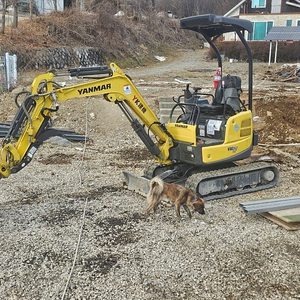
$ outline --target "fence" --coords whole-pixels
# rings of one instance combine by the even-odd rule
[[[6,91],[10,91],[10,89],[16,86],[17,82],[17,56],[15,55],[10,55],[7,53],[5,53],[5,56],[0,56],[0,93],[2,93]]]
[[[0,92],[3,92],[5,89],[5,81],[6,83],[5,77],[6,79],[5,72],[5,58],[4,56],[0,56]]]

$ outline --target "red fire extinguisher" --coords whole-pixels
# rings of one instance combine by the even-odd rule
[[[216,73],[214,75],[214,88],[216,89],[220,80],[221,80],[222,75],[222,71],[220,67],[216,70]]]

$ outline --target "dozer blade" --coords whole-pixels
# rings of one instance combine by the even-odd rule
[[[144,196],[147,196],[149,189],[150,180],[142,176],[140,176],[130,173],[126,171],[123,171],[123,172],[125,179],[123,186],[129,190],[133,191]]]

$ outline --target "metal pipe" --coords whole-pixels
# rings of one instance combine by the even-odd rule
[[[244,211],[246,213],[251,214],[264,212],[275,211],[283,210],[300,207],[300,196],[294,196],[296,197],[281,198],[264,200],[260,201],[255,201],[251,202],[241,203],[239,205]]]
[[[236,25],[233,25],[236,31],[246,50],[248,55],[248,98],[249,108],[252,112],[252,97],[253,79],[253,62],[252,53],[250,48],[242,33],[241,33]]]

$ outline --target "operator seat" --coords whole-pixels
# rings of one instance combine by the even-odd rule
[[[221,115],[225,112],[233,115],[241,110],[239,96],[242,92],[241,85],[241,79],[239,76],[235,76],[227,75],[220,80],[216,89],[214,98],[212,104],[205,104],[200,106],[201,112],[206,114],[213,115]],[[222,82],[224,82],[224,87],[222,87]]]
[[[220,104],[228,106],[236,113],[240,111],[241,110],[240,101],[239,97],[242,92],[241,85],[241,79],[239,76],[235,76],[227,75],[221,79],[218,85],[215,93],[215,97],[213,101],[212,105],[220,105]],[[222,82],[224,82],[224,87],[222,87]]]
[[[184,101],[187,105],[185,114],[181,115],[177,122],[189,123],[193,124],[195,120],[198,113],[198,108],[200,108],[200,113],[205,114],[209,116],[219,116],[224,114],[232,116],[241,111],[241,104],[239,96],[242,92],[241,85],[241,78],[238,76],[234,76],[228,75],[223,77],[218,84],[213,99],[212,103],[210,104],[207,99],[203,98],[197,96],[197,90],[196,95],[192,94],[189,90],[189,84],[184,92]],[[193,106],[193,104],[197,104],[197,106]],[[222,87],[222,82],[224,83]]]

